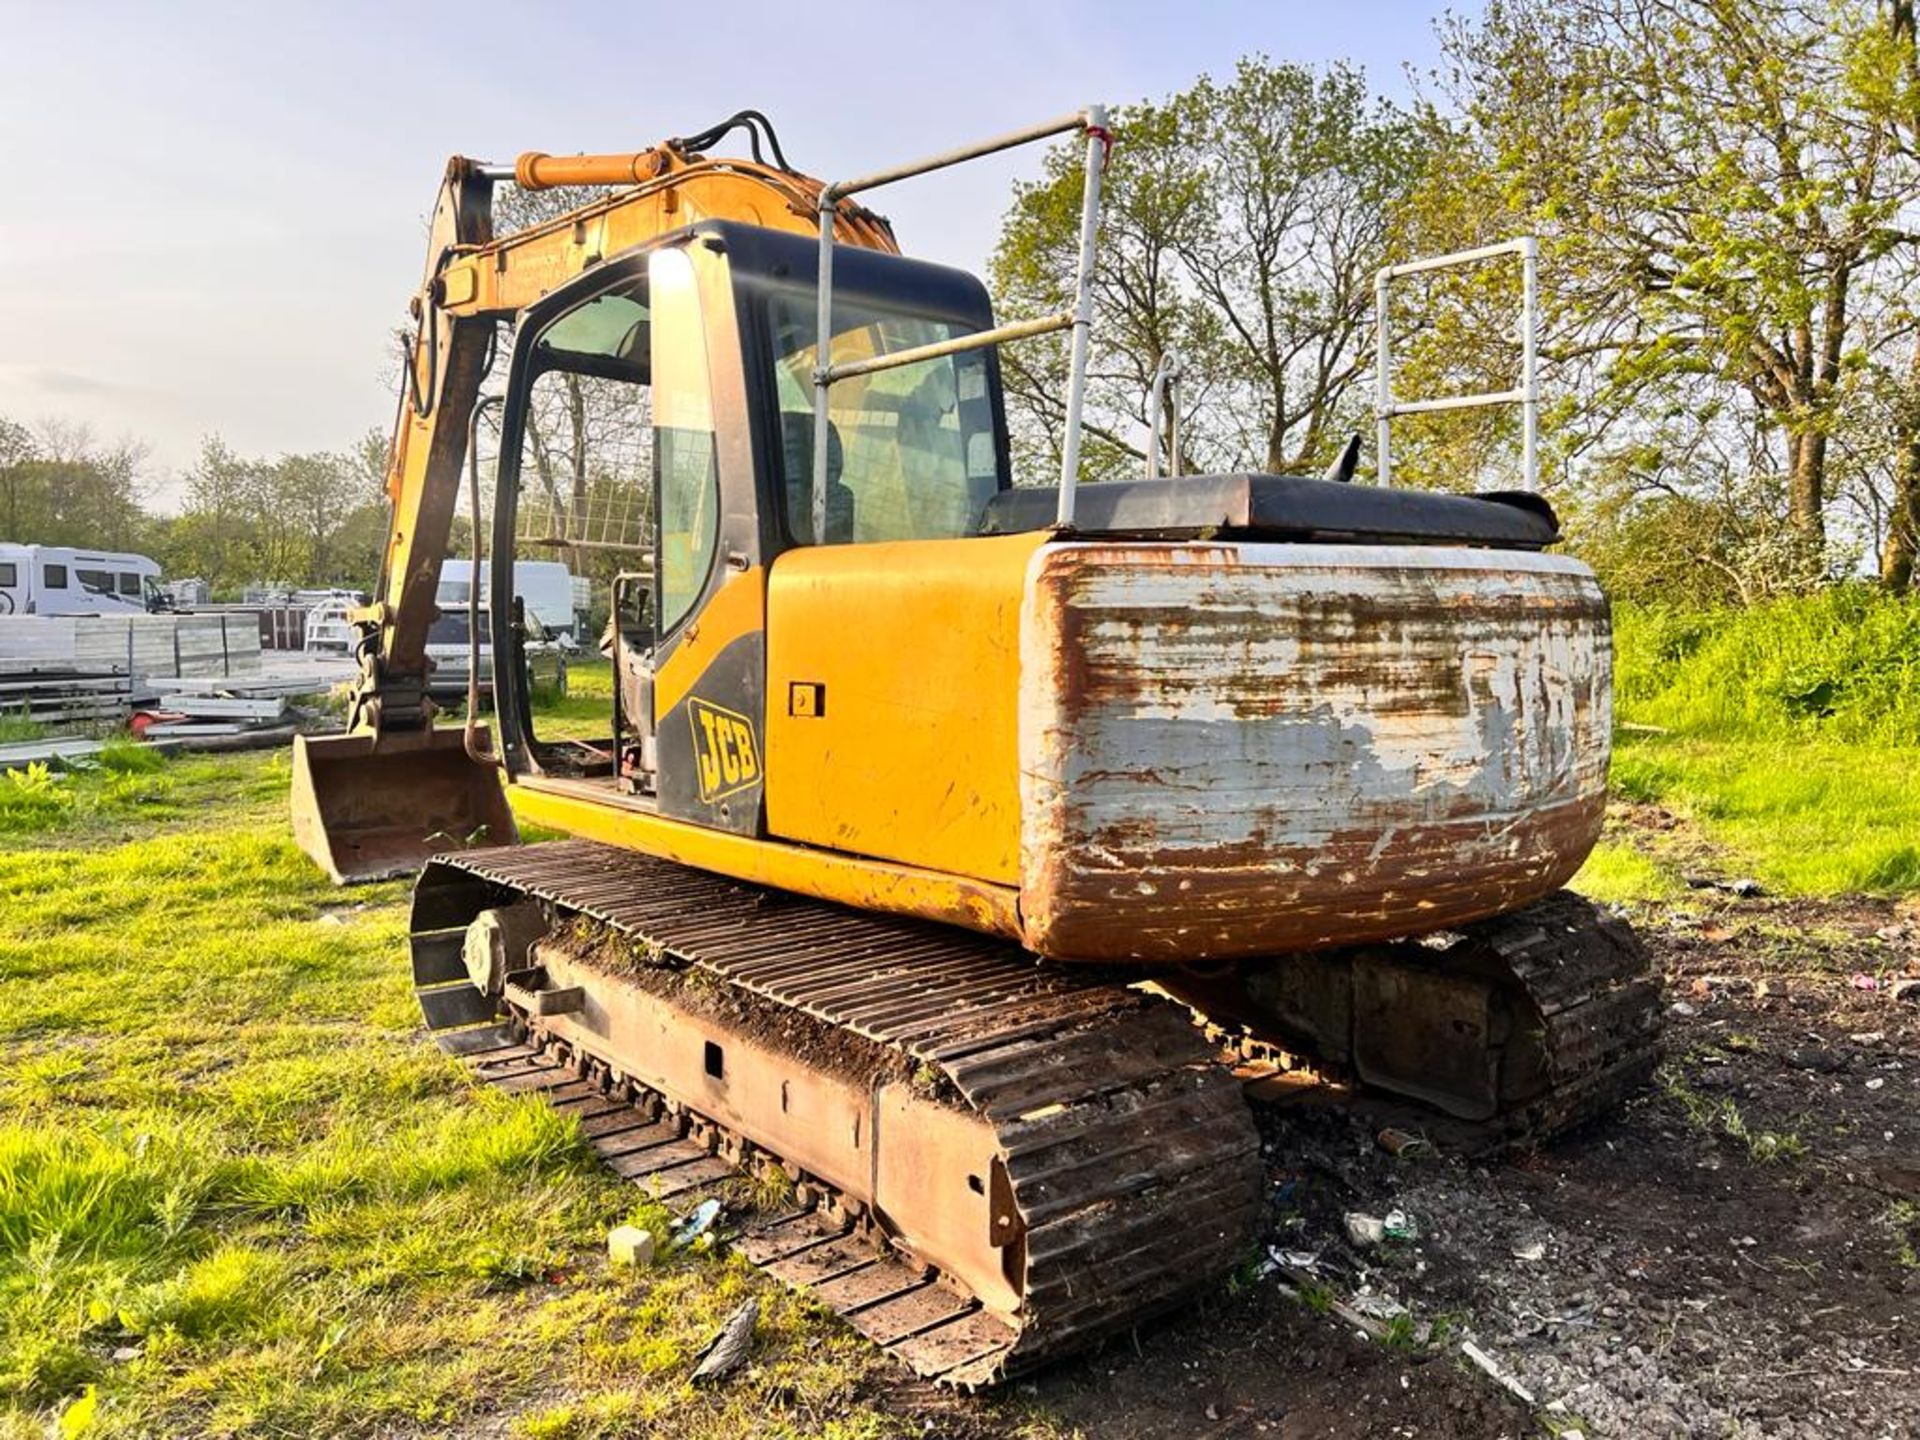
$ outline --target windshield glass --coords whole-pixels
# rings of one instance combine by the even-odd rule
[[[973,350],[837,381],[829,392],[831,426],[826,540],[831,543],[946,538],[977,534],[985,506],[997,489],[1001,465],[989,392],[987,352]],[[798,543],[812,543],[813,370],[816,352],[815,296],[811,288],[791,287],[778,290],[768,303],[775,381],[781,418],[781,454],[789,534]],[[950,339],[973,328],[964,324],[884,309],[836,296],[830,361],[837,364]]]

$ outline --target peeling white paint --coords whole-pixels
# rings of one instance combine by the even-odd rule
[[[1410,910],[1480,911],[1564,880],[1595,839],[1609,753],[1611,643],[1604,602],[1590,570],[1570,558],[1454,547],[1094,544],[1045,546],[1034,558],[1022,628],[1023,911],[1034,934],[1139,930],[1133,954],[1164,954],[1183,925],[1238,915],[1217,941],[1224,951],[1351,939],[1357,923],[1385,932]]]

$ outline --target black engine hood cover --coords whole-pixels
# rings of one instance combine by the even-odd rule
[[[1473,496],[1409,489],[1390,489],[1314,478],[1243,473],[1113,481],[1083,485],[1076,490],[1076,533],[1182,537],[1210,536],[1319,542],[1374,541],[1475,544],[1502,548],[1541,549],[1559,539],[1558,519],[1545,499],[1524,492],[1497,492]],[[983,534],[1010,534],[1047,529],[1053,524],[1059,503],[1056,486],[1003,490],[988,504],[982,524]]]

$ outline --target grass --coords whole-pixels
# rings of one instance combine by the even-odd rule
[[[0,811],[0,1212],[0,1435],[438,1435],[475,1428],[507,1436],[587,1437],[624,1434],[874,1437],[904,1432],[859,1389],[875,1361],[860,1341],[728,1253],[671,1255],[644,1272],[611,1271],[602,1258],[607,1229],[629,1219],[665,1236],[671,1217],[600,1167],[573,1125],[534,1099],[478,1091],[420,1035],[404,961],[404,885],[334,891],[290,844],[284,822],[288,762],[283,754],[171,759],[112,748],[93,769],[26,782],[19,788],[52,795]],[[763,1306],[753,1367],[725,1389],[695,1392],[687,1381],[697,1352],[747,1293]]]
[[[1697,738],[1795,740],[1815,738],[1861,744],[1920,747],[1920,605],[1859,582],[1739,609],[1689,612],[1657,607],[1621,607],[1617,617],[1617,693],[1622,719]]]
[[[1659,806],[1679,816],[1715,852],[1701,868],[1754,877],[1774,893],[1799,896],[1920,892],[1920,604],[1886,597],[1866,586],[1845,586],[1743,610],[1700,614],[1623,607],[1616,627],[1618,716],[1625,726],[1616,739],[1612,779],[1615,798]],[[1676,899],[1683,890],[1676,847],[1621,833],[1603,843],[1573,884],[1595,898],[1616,903],[1654,903]]]
[[[1742,867],[1776,892],[1799,895],[1826,895],[1851,892],[1895,894],[1920,890],[1920,749],[1833,740],[1781,741],[1720,741],[1658,738],[1636,740],[1620,749],[1614,767],[1615,792],[1628,799],[1655,801],[1698,823]]]
[[[1688,1083],[1676,1065],[1670,1063],[1662,1068],[1657,1078],[1668,1097],[1677,1102],[1691,1127],[1712,1140],[1724,1135],[1744,1148],[1750,1161],[1756,1164],[1769,1164],[1802,1159],[1807,1153],[1807,1146],[1796,1131],[1751,1130],[1731,1096],[1710,1097],[1702,1094]]]
[[[1624,905],[1671,901],[1683,894],[1685,887],[1673,869],[1629,839],[1602,839],[1572,882],[1572,887],[1591,899],[1605,904]]]
[[[549,694],[539,709],[536,721],[537,734],[544,740],[567,739],[605,739],[609,733],[612,697],[611,663],[605,660],[573,661],[569,666],[568,693],[564,698]]]
[[[629,1218],[663,1236],[670,1218],[600,1168],[573,1127],[533,1099],[478,1092],[422,1039],[404,977],[404,886],[334,892],[290,845],[284,821],[289,769],[283,753],[168,759],[119,744],[73,772],[28,769],[0,783],[0,1177],[0,1440],[45,1435],[407,1435],[469,1430],[566,1440],[629,1434],[877,1437],[906,1430],[864,1396],[875,1359],[862,1344],[728,1254],[673,1255],[644,1272],[613,1272],[601,1259],[606,1229]],[[1627,735],[1616,752],[1617,793],[1676,811],[1736,868],[1793,893],[1920,889],[1920,731],[1901,742],[1900,659],[1880,660],[1808,620],[1794,635],[1823,636],[1871,681],[1838,690],[1788,683],[1792,665],[1755,661],[1786,721],[1721,698],[1689,709],[1675,697],[1686,674],[1711,685],[1740,645],[1675,620],[1660,632],[1622,623],[1622,717],[1665,730]],[[1681,891],[1679,854],[1622,831],[1602,844],[1577,883],[1603,899],[1674,898]],[[694,1392],[686,1380],[698,1349],[748,1292],[764,1307],[754,1367],[718,1393]],[[540,718],[545,737],[604,735],[611,682],[605,663],[586,663]],[[1693,1122],[1761,1162],[1793,1159],[1798,1136],[1750,1133],[1736,1110],[1669,1081]],[[1905,645],[1901,618],[1873,608],[1854,617],[1884,648]],[[1323,1310],[1332,1293],[1309,1287],[1303,1303]]]
[[[31,741],[43,738],[46,733],[46,726],[30,718],[23,706],[18,712],[0,706],[0,744],[6,744]]]
[[[42,764],[0,772],[0,845],[11,848],[111,843],[133,839],[187,819],[229,812],[235,807],[283,807],[290,773],[285,753],[257,753],[235,756],[184,756],[170,761],[160,752],[129,740],[110,742],[96,757],[56,770]]]

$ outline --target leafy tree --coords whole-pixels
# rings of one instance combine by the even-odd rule
[[[1815,576],[1826,569],[1832,452],[1865,363],[1864,300],[1879,265],[1907,243],[1901,217],[1916,195],[1914,167],[1901,163],[1862,101],[1862,37],[1882,22],[1856,0],[1494,0],[1480,21],[1452,19],[1442,27],[1456,88],[1503,203],[1492,223],[1539,232],[1562,326],[1552,358],[1567,367],[1596,364],[1585,418],[1565,417],[1562,449],[1645,441],[1647,418],[1679,395],[1704,393],[1722,410],[1738,391],[1779,447],[1770,468],[1781,477],[1797,566]]]
[[[147,460],[146,447],[128,439],[105,445],[86,427],[45,421],[32,429],[0,418],[0,538],[29,543],[126,549],[143,542],[149,521],[141,508]]]
[[[370,584],[387,523],[385,506],[367,500],[367,481],[358,461],[346,454],[318,453],[282,456],[271,461],[238,456],[217,436],[205,440],[199,460],[186,477],[186,504],[169,529],[164,562],[169,573],[202,575],[218,590],[229,593],[250,581],[265,580],[304,584],[342,583],[363,588]],[[377,536],[369,554],[367,514],[377,511]]]
[[[1170,348],[1188,362],[1182,446],[1185,468],[1297,471],[1330,461],[1362,408],[1354,385],[1369,368],[1373,271],[1392,256],[1400,211],[1440,133],[1436,123],[1370,97],[1361,70],[1341,63],[1317,71],[1256,56],[1244,59],[1225,83],[1206,77],[1166,100],[1125,107],[1116,114],[1117,144],[1105,184],[1087,424],[1087,469],[1094,477],[1130,471],[1143,452],[1147,384]],[[1050,152],[1042,181],[1017,189],[991,269],[1002,313],[1029,314],[1065,309],[1071,301],[1082,178],[1080,149],[1069,145]],[[1066,374],[1064,340],[1003,351],[1010,405],[1027,462],[1058,453]]]

